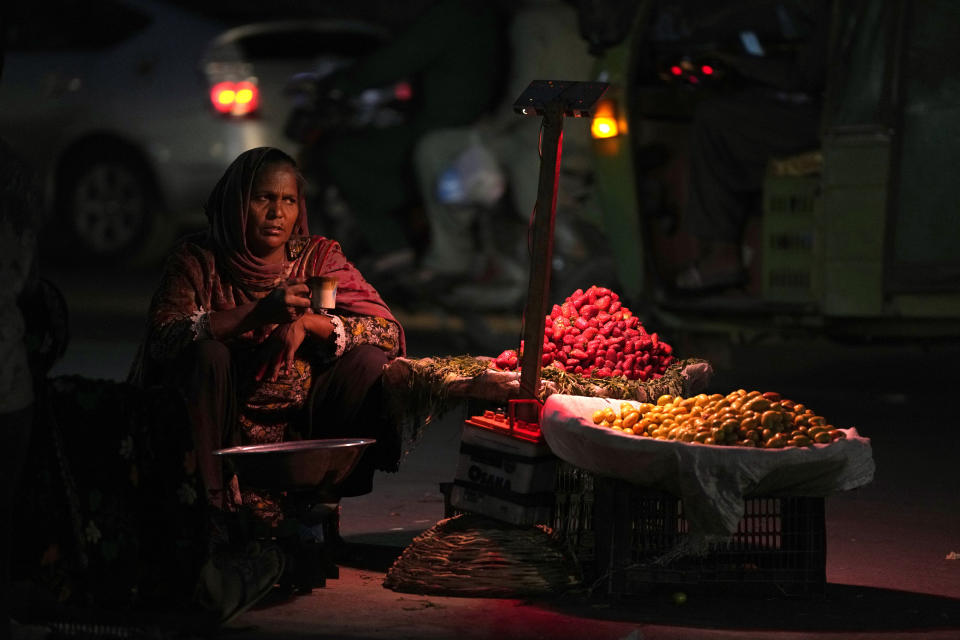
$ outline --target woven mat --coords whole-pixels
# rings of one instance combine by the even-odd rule
[[[426,595],[504,598],[562,593],[580,584],[579,570],[572,558],[546,527],[520,527],[475,514],[461,514],[441,521],[414,539],[388,571],[383,585],[387,588],[399,592]]]

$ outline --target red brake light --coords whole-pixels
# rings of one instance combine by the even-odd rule
[[[705,75],[712,75],[714,71],[714,69],[709,65],[703,65],[701,69],[702,73]]]
[[[673,65],[670,69],[670,70],[673,75],[677,76],[681,75],[683,71],[681,67],[677,65]]]
[[[413,94],[412,86],[409,82],[401,81],[394,85],[394,98],[400,101],[407,101],[411,99]]]
[[[224,81],[215,84],[210,91],[210,97],[212,105],[217,112],[237,116],[247,115],[255,111],[259,105],[259,88],[252,82],[248,81],[236,82]]]
[[[210,91],[210,98],[214,108],[221,113],[226,113],[231,110],[235,97],[235,93],[232,82],[221,82],[214,85]]]

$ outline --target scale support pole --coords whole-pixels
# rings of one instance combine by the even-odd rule
[[[526,116],[537,115],[543,117],[540,150],[541,155],[537,199],[531,231],[531,262],[528,293],[523,319],[523,352],[519,360],[521,371],[519,396],[521,400],[537,399],[542,361],[545,320],[548,310],[553,254],[556,201],[562,150],[563,121],[565,116],[580,117],[591,117],[595,106],[608,87],[607,83],[534,80],[514,103],[514,112]],[[525,415],[524,419],[538,422],[538,416]]]
[[[553,102],[545,106],[540,146],[541,156],[536,206],[532,228],[532,251],[527,302],[525,306],[523,320],[523,353],[520,360],[521,372],[520,385],[521,399],[535,398],[539,383],[546,315],[548,310],[552,259],[553,255],[556,203],[562,148],[563,109],[561,103]]]

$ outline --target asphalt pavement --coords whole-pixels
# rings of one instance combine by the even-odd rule
[[[725,392],[738,388],[775,390],[805,403],[840,426],[854,426],[871,441],[877,474],[869,485],[826,498],[827,582],[823,595],[799,597],[734,595],[720,591],[691,597],[680,605],[667,593],[629,599],[517,599],[423,596],[396,592],[382,587],[387,569],[412,539],[445,516],[439,485],[454,477],[466,407],[428,425],[420,442],[407,454],[397,474],[377,474],[372,494],[342,500],[341,533],[352,552],[340,562],[340,576],[308,594],[267,600],[229,625],[221,635],[238,640],[276,638],[553,638],[581,638],[645,640],[701,638],[851,639],[882,638],[960,640],[960,487],[960,419],[956,400],[960,346],[953,344],[838,344],[816,339],[735,344],[708,337],[687,336],[675,343],[682,355],[708,358],[716,370],[709,391]],[[71,345],[51,375],[78,374],[96,378],[123,379],[135,351],[157,272],[124,273],[50,270],[45,274],[63,290],[71,313]],[[479,322],[449,313],[414,309],[403,311],[411,356],[456,354],[495,355],[494,349],[511,347],[519,336],[519,318],[489,316]]]

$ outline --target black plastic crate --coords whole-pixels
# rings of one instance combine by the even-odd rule
[[[745,513],[729,542],[712,547],[705,555],[667,555],[689,536],[689,524],[684,517],[682,500],[667,493],[637,486],[615,479],[596,477],[594,481],[594,505],[592,523],[594,531],[594,570],[600,585],[608,594],[618,596],[647,593],[660,588],[681,589],[686,591],[713,590],[720,588],[725,592],[801,595],[822,593],[825,586],[826,548],[824,499],[820,497],[757,497],[745,499]]]
[[[562,538],[580,566],[584,583],[592,583],[597,577],[595,566],[595,539],[593,522],[594,500],[594,475],[569,463],[561,461],[558,465],[553,516],[548,524],[558,538]]]

